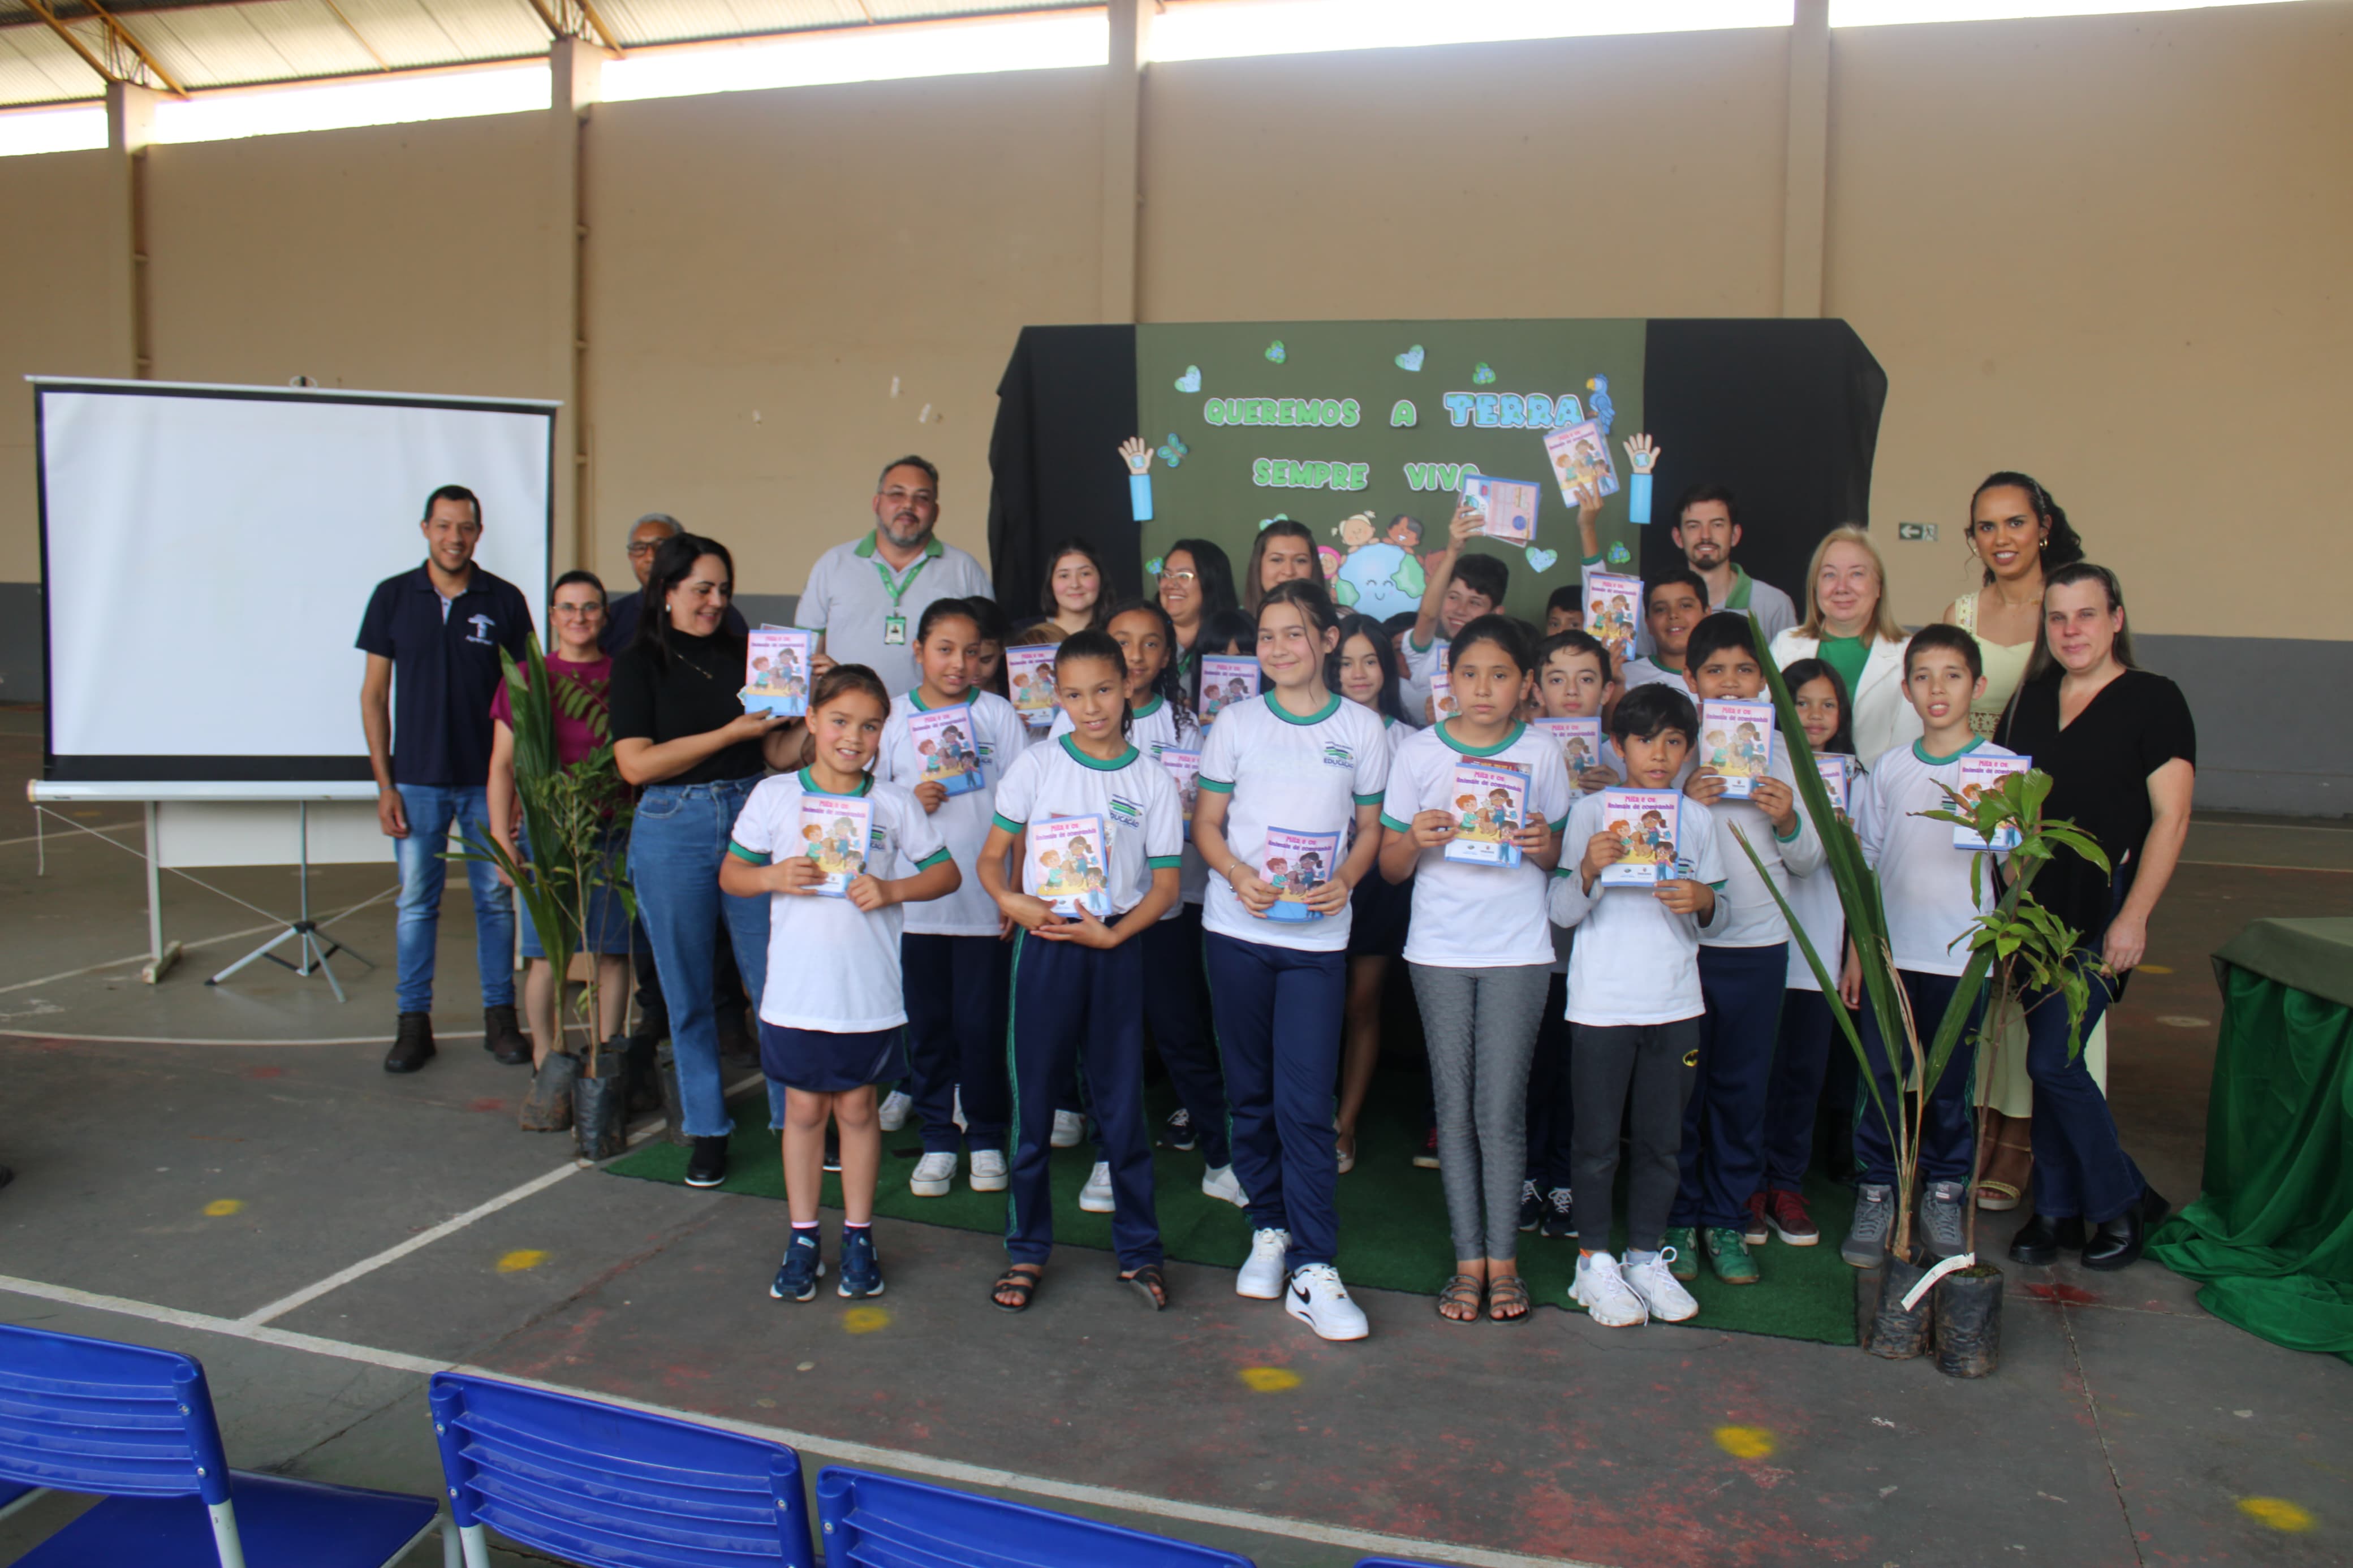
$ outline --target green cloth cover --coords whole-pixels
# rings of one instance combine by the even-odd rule
[[[2255,920],[2215,954],[2219,979],[2221,966],[2227,963],[2348,1007],[2353,1007],[2353,917]]]

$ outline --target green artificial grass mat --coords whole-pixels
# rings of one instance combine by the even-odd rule
[[[1347,1284],[1435,1296],[1453,1269],[1440,1173],[1410,1164],[1421,1141],[1422,1085],[1417,1073],[1379,1073],[1360,1122],[1357,1163],[1337,1181],[1341,1245],[1337,1266]],[[1853,1273],[1836,1250],[1852,1218],[1852,1192],[1814,1176],[1806,1194],[1823,1239],[1812,1247],[1791,1247],[1776,1238],[1752,1250],[1763,1277],[1757,1285],[1725,1286],[1704,1268],[1691,1289],[1701,1309],[1689,1326],[1846,1345],[1856,1344]],[[1250,1228],[1246,1214],[1200,1192],[1201,1155],[1159,1147],[1154,1155],[1156,1206],[1166,1253],[1174,1260],[1233,1269],[1248,1256]],[[885,1136],[876,1211],[892,1218],[1001,1235],[1007,1194],[973,1193],[963,1163],[950,1195],[923,1199],[908,1192],[908,1175],[922,1152],[919,1128],[913,1124]],[[785,1195],[776,1137],[767,1130],[765,1089],[733,1100],[728,1178],[720,1191],[781,1200]],[[1054,1228],[1058,1245],[1111,1252],[1112,1215],[1083,1213],[1077,1201],[1095,1155],[1084,1143],[1053,1152]],[[1566,1304],[1578,1243],[1526,1233],[1520,1237],[1519,1265],[1537,1304]],[[689,1151],[658,1140],[605,1167],[618,1176],[681,1184]],[[1155,1134],[1175,1100],[1165,1081],[1148,1094]],[[839,1176],[827,1175],[823,1206],[840,1208]],[[1611,1242],[1613,1252],[1623,1246],[1621,1192]]]

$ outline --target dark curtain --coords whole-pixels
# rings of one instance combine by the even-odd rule
[[[1143,590],[1138,526],[1132,519],[1127,475],[1115,448],[1136,431],[1134,329],[1128,324],[1023,328],[998,387],[999,405],[989,450],[993,474],[988,533],[997,597],[1017,626],[1037,616],[1048,549],[1067,537],[1083,538],[1101,553],[1115,598],[1132,597]]]

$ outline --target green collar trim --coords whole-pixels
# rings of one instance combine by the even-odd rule
[[[1114,761],[1105,761],[1095,758],[1082,752],[1076,744],[1074,731],[1060,736],[1060,743],[1067,755],[1087,768],[1103,772],[1119,771],[1130,765],[1140,754],[1132,744],[1127,746],[1123,755]]]
[[[1482,748],[1472,747],[1456,740],[1450,728],[1452,722],[1451,719],[1440,721],[1437,728],[1441,739],[1451,748],[1466,756],[1480,757],[1493,756],[1506,750],[1519,740],[1525,731],[1525,724],[1515,721],[1511,731],[1502,741],[1492,746]]]
[[[1344,699],[1336,692],[1331,694],[1326,703],[1314,714],[1303,717],[1295,715],[1282,706],[1273,691],[1265,694],[1265,705],[1269,710],[1281,720],[1293,725],[1305,727],[1321,723],[1337,711]]]
[[[1737,563],[1731,565],[1734,586],[1720,608],[1729,610],[1746,610],[1749,607],[1750,598],[1754,584],[1753,580]]]
[[[1915,740],[1912,749],[1916,758],[1932,766],[1943,766],[1966,756],[1984,743],[1984,737],[1977,736],[1958,751],[1945,756],[1934,755],[1926,750],[1924,740]]]
[[[1152,716],[1159,712],[1165,704],[1165,698],[1156,692],[1146,706],[1132,708],[1132,717],[1138,720]]]
[[[854,547],[854,553],[862,558],[871,559],[878,553],[878,533],[871,532]],[[923,554],[925,559],[936,559],[944,554],[944,546],[935,534],[927,541]]]
[[[834,798],[861,798],[871,794],[874,782],[871,774],[861,774],[860,789],[853,795],[845,795],[821,789],[814,784],[812,769],[805,767],[797,775],[804,793]]]

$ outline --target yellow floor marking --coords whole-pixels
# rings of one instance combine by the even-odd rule
[[[216,1199],[205,1205],[204,1214],[212,1217],[223,1217],[234,1215],[240,1211],[244,1205],[244,1201],[231,1198]]]
[[[532,1269],[544,1263],[550,1255],[544,1250],[525,1248],[510,1251],[502,1256],[496,1264],[496,1271],[502,1273],[511,1273]]]
[[[2266,1497],[2246,1497],[2239,1500],[2237,1506],[2242,1513],[2273,1529],[2289,1532],[2299,1532],[2310,1530],[2315,1522],[2312,1514],[2301,1506],[2284,1499]]]
[[[856,1335],[870,1333],[886,1327],[891,1321],[890,1314],[884,1308],[870,1307],[855,1307],[843,1313],[842,1323],[845,1331]]]
[[[1732,1457],[1744,1459],[1761,1459],[1770,1457],[1776,1450],[1776,1443],[1772,1434],[1765,1428],[1753,1426],[1727,1426],[1716,1428],[1713,1435],[1717,1445]]]
[[[1239,1374],[1247,1386],[1257,1392],[1267,1393],[1285,1391],[1298,1386],[1303,1382],[1299,1373],[1288,1368],[1271,1366],[1250,1366],[1241,1369]]]
[[[2142,972],[2155,974],[2168,975],[2174,973],[2173,968],[2168,965],[2147,963],[2144,963],[2138,967]]]

